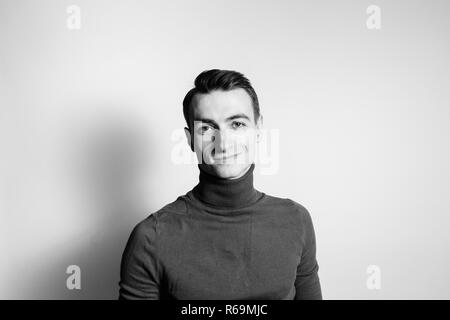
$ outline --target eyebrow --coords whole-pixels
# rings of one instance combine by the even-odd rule
[[[243,118],[248,120],[249,122],[250,120],[250,119],[247,115],[243,113],[239,113],[226,118],[226,121],[231,121],[231,120]],[[217,124],[214,120],[205,118],[195,118],[194,121],[199,121],[217,126]]]

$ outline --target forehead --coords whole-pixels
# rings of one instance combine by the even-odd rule
[[[241,113],[246,114],[252,121],[254,120],[252,99],[244,89],[239,88],[227,91],[217,90],[204,94],[196,94],[193,100],[193,111],[194,119],[203,118],[211,119],[218,122],[230,116]]]

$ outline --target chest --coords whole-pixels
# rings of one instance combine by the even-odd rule
[[[237,223],[212,222],[210,223],[190,221],[179,227],[164,246],[161,262],[164,267],[164,281],[168,294],[177,299],[283,299],[293,295],[293,291],[297,268],[300,261],[301,251],[300,237],[293,226],[269,221],[260,221],[244,220]]]

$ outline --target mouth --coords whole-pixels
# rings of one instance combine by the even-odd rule
[[[223,161],[232,159],[240,155],[242,153],[237,153],[239,154],[230,155],[225,157],[215,158],[214,156],[213,160],[216,161]]]

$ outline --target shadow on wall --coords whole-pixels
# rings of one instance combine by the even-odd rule
[[[145,209],[145,204],[149,201],[145,186],[151,173],[151,151],[148,130],[141,126],[141,122],[125,120],[118,117],[95,117],[99,119],[89,126],[71,130],[72,139],[75,133],[75,138],[71,148],[73,166],[70,166],[70,175],[74,176],[72,193],[82,204],[82,223],[72,226],[78,230],[76,239],[68,239],[67,243],[51,244],[47,252],[40,262],[31,284],[26,285],[27,296],[33,299],[118,299],[118,286],[121,257],[132,228],[141,220],[151,213]],[[68,265],[78,265],[81,270],[81,290],[69,290],[66,286],[66,281],[69,276],[66,272]]]

